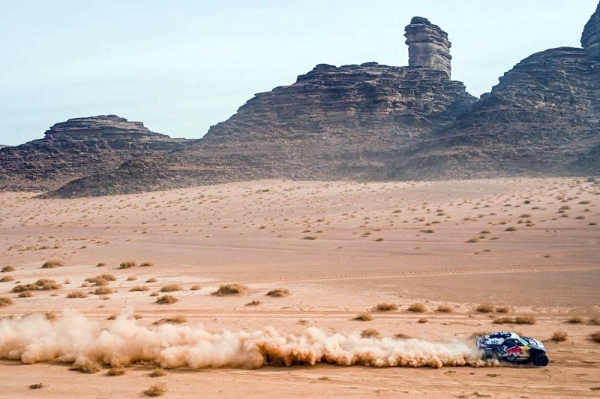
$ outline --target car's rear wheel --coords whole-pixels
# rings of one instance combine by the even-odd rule
[[[549,360],[546,354],[542,353],[537,353],[533,355],[532,360],[533,365],[537,367],[544,367],[548,365],[549,361]]]
[[[498,358],[498,357],[495,353],[491,352],[486,352],[485,354],[484,352],[483,359],[485,361],[490,361],[497,360]]]

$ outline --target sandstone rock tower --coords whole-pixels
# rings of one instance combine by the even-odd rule
[[[582,36],[581,41],[582,46],[591,57],[596,59],[600,59],[600,3],[595,12],[585,26]]]
[[[405,28],[406,43],[409,47],[409,67],[427,67],[445,72],[451,78],[451,56],[449,52],[451,44],[448,38],[448,34],[438,26],[431,23],[426,18],[418,17],[414,17],[409,25]]]

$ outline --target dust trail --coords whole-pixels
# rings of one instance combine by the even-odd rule
[[[284,334],[271,327],[258,331],[226,331],[215,333],[206,331],[203,325],[174,325],[166,324],[153,329],[138,325],[135,319],[126,314],[120,316],[106,328],[102,329],[98,323],[72,311],[66,311],[63,318],[55,322],[50,322],[41,314],[14,317],[0,320],[0,358],[18,360],[27,364],[49,361],[57,361],[82,365],[93,361],[115,367],[128,365],[138,362],[150,362],[166,368],[258,368],[268,365],[314,365],[318,363],[327,363],[346,366],[357,365],[380,367],[404,366],[408,367],[487,366],[476,347],[463,342],[435,342],[415,339],[397,340],[390,338],[361,338],[360,333],[340,334],[330,334],[318,328],[309,328],[298,334]]]

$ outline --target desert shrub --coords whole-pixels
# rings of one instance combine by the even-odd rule
[[[254,300],[246,304],[244,305],[246,306],[258,306],[262,304],[262,302],[258,300]]]
[[[52,321],[56,320],[57,317],[55,312],[51,311],[45,313],[45,317],[48,321]]]
[[[100,365],[96,362],[89,360],[87,360],[79,364],[73,364],[70,368],[70,370],[80,371],[81,373],[88,374],[92,374],[97,372],[101,369]]]
[[[147,375],[150,376],[148,377],[154,378],[166,376],[168,374],[162,369],[156,369]]]
[[[42,265],[42,268],[54,268],[64,266],[64,262],[57,260],[49,260]]]
[[[186,317],[184,316],[179,315],[177,316],[163,318],[153,323],[155,325],[159,325],[167,323],[172,324],[182,324],[187,322],[188,321]]]
[[[438,309],[437,307],[436,312],[443,313],[452,313],[453,311],[453,309],[449,306],[445,304],[438,306]]]
[[[482,234],[489,234],[492,233],[488,230],[483,230],[479,233]]]
[[[435,230],[431,229],[425,229],[420,231],[423,233],[430,234],[436,233],[435,232]]]
[[[515,319],[515,324],[526,325],[535,325],[537,322],[536,318],[533,316],[517,316]]]
[[[398,333],[394,335],[395,340],[396,339],[411,339],[411,336],[408,335],[403,333]]]
[[[600,332],[596,332],[590,335],[591,340],[597,343],[600,343]]]
[[[583,319],[580,317],[576,316],[568,319],[567,322],[569,324],[581,324],[583,323]]]
[[[517,231],[517,228],[515,227],[509,227],[505,229],[505,231],[512,232]]]
[[[21,292],[16,296],[19,298],[24,298],[33,297],[33,295],[31,291],[23,291],[25,292]]]
[[[179,301],[176,297],[169,295],[164,295],[157,298],[156,303],[161,304],[173,304]]]
[[[164,395],[167,391],[166,384],[164,383],[159,383],[151,386],[146,390],[142,392],[147,396],[152,397],[158,397]]]
[[[3,267],[0,272],[4,273],[8,272],[12,272],[12,271],[16,270],[13,266],[9,265],[4,267]]]
[[[514,318],[510,317],[501,317],[493,320],[493,323],[496,324],[514,324]]]
[[[190,290],[195,291],[200,290],[201,288],[201,286],[197,284],[193,285],[190,289]]]
[[[0,282],[10,282],[15,280],[14,277],[10,276],[4,276],[4,277],[0,279]]]
[[[45,387],[43,383],[38,383],[30,385],[29,384],[29,389],[40,389]]]
[[[147,291],[149,288],[145,286],[141,285],[143,286],[135,286],[130,289],[130,292],[140,292]]]
[[[380,336],[380,333],[376,330],[372,328],[368,328],[370,329],[366,329],[361,332],[361,337],[364,338],[376,338]]]
[[[7,297],[0,297],[0,308],[8,306],[13,304],[13,302],[11,298]]]
[[[183,288],[178,284],[170,284],[166,285],[161,288],[161,292],[174,292],[183,290]]]
[[[127,281],[134,281],[138,279],[137,276],[131,275],[133,276],[129,276],[127,279]]]
[[[106,286],[99,286],[92,292],[96,295],[108,295],[113,293],[114,291],[108,287]]]
[[[153,277],[151,278],[150,278],[145,282],[149,283],[152,283],[157,282],[157,279]]]
[[[398,307],[396,304],[392,303],[379,303],[372,309],[375,311],[381,311],[379,312],[388,311],[394,311],[398,309]]]
[[[86,298],[88,294],[82,291],[73,291],[67,295],[67,298]]]
[[[362,314],[358,314],[354,319],[354,320],[361,321],[369,321],[373,320],[373,318],[370,314],[366,313],[360,313]]]
[[[558,332],[554,332],[551,338],[552,341],[557,342],[563,342],[567,340],[568,336],[566,332],[560,331],[556,331]]]
[[[303,239],[306,240],[317,240],[318,238],[319,237],[314,235],[310,235],[308,236],[304,236]]]
[[[244,293],[249,288],[244,285],[235,283],[233,284],[229,284],[221,285],[218,290],[212,293],[212,295],[219,296],[236,295]]]
[[[140,264],[141,267],[149,267],[154,266],[154,262],[150,261],[145,261]]]
[[[286,288],[279,288],[271,290],[265,295],[272,297],[283,297],[291,294],[289,290]]]
[[[130,261],[132,260],[128,261],[121,262],[119,268],[121,269],[125,269],[134,267],[138,264],[134,261]]]
[[[109,369],[107,373],[107,375],[112,376],[119,376],[124,375],[126,371],[125,368],[121,367],[114,367],[110,369]]]
[[[419,325],[420,324],[423,324],[428,323],[428,319],[424,318],[422,318],[418,320]]]
[[[106,266],[106,263],[104,262],[100,262],[98,263],[97,263],[96,267],[102,267]]]
[[[426,307],[422,304],[418,303],[415,303],[408,306],[407,311],[417,313],[423,313],[427,311]]]
[[[85,279],[85,281],[95,285],[96,286],[102,286],[110,284],[108,283],[110,282],[118,280],[117,279],[114,275],[110,274],[102,274],[95,277],[90,277]]]
[[[19,292],[29,291],[42,290],[57,290],[62,287],[58,284],[57,284],[55,280],[49,279],[38,279],[35,283],[31,284],[18,285],[12,288],[12,292],[18,293]]]
[[[594,326],[600,325],[600,319],[594,318],[592,318],[588,320],[587,324],[590,325],[596,325]]]
[[[482,304],[478,306],[477,307],[475,310],[480,313],[490,313],[494,311],[494,307],[492,305],[488,304]]]
[[[511,309],[509,307],[505,306],[498,306],[500,307],[496,307],[496,309],[495,309],[497,313],[501,313],[503,314],[510,313],[511,311]]]
[[[478,237],[474,237],[466,241],[468,243],[477,243],[479,242],[479,238]]]

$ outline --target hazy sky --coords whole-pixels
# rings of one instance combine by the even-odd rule
[[[453,78],[465,82],[468,92],[477,96],[490,90],[502,74],[530,54],[553,47],[578,46],[582,30],[599,0],[208,0],[108,0],[98,1],[68,0],[0,0],[0,144],[16,145],[40,137],[49,126],[73,117],[112,114],[143,122],[152,130],[176,137],[198,138],[205,134],[210,126],[227,118],[256,93],[293,83],[298,75],[306,73],[319,63],[342,65],[372,61],[399,66],[408,64],[408,51],[404,41],[404,28],[413,16],[424,16],[446,30],[452,43]]]

